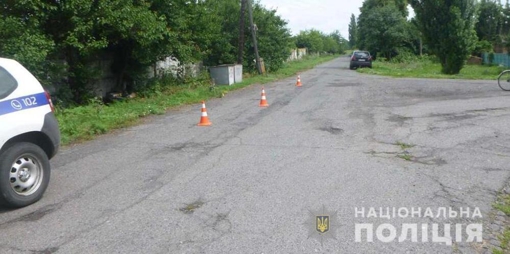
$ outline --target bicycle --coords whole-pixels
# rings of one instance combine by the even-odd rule
[[[510,70],[503,70],[498,77],[498,84],[501,89],[505,91],[510,91]]]

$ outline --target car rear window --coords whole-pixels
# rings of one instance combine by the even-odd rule
[[[367,57],[370,55],[366,52],[356,52],[355,55],[357,57]]]
[[[0,67],[0,99],[2,99],[6,97],[10,94],[16,89],[18,85],[16,80],[13,78],[11,74],[4,69],[5,68]]]

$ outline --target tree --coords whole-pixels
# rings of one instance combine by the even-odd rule
[[[48,57],[55,49],[55,44],[51,39],[42,29],[43,21],[48,18],[47,13],[51,7],[38,1],[33,2],[23,1],[19,2],[11,1],[1,1],[0,7],[3,11],[0,21],[0,56],[16,59],[26,67],[46,86],[50,83],[49,76],[54,76],[49,72],[50,66],[45,62]]]
[[[349,44],[350,48],[354,48],[357,44],[356,37],[357,39],[357,25],[356,18],[354,14],[352,14],[351,17],[348,30],[349,34]]]
[[[502,26],[501,35],[506,35],[510,33],[510,5],[508,0],[506,2],[506,3],[502,9]]]
[[[446,1],[424,0],[411,0],[411,4],[414,10],[425,42],[428,46],[430,51],[438,57],[442,66],[442,72],[446,74],[455,74],[459,73],[465,63],[466,58],[473,50],[477,40],[474,25],[476,21],[476,0],[456,0]]]
[[[287,27],[287,22],[279,16],[277,15],[276,10],[264,8],[260,3],[256,3],[253,10],[254,20],[256,26],[259,54],[264,59],[264,63],[267,71],[275,71],[281,68],[289,56],[290,49],[292,48],[291,43],[291,35],[290,31]],[[250,68],[255,68],[255,62],[252,61],[255,57],[254,49],[252,40],[247,40],[247,54],[248,58],[244,65]],[[244,29],[249,32],[249,29]]]
[[[479,4],[479,12],[478,21],[475,26],[476,31],[477,35],[480,40],[486,40],[492,42],[500,42],[500,34],[504,21],[503,11],[502,7],[498,3],[491,1],[486,0],[482,0]]]
[[[218,19],[214,23],[219,25],[219,29],[216,34],[211,34],[211,43],[208,49],[209,52],[204,59],[204,64],[208,66],[227,64],[231,64],[237,62],[237,51],[239,35],[239,26],[240,10],[241,6],[240,1],[234,0],[226,0],[222,1],[206,1],[208,14],[213,19]],[[247,21],[248,15],[245,15],[245,38],[251,38],[249,26],[249,22]],[[243,53],[244,55],[243,59],[246,61],[248,56],[246,54],[246,46],[249,40],[245,40]]]
[[[131,89],[145,88],[141,84],[147,83],[148,68],[157,62],[171,56],[178,58],[181,63],[192,63],[203,60],[205,64],[212,65],[235,62],[237,55],[240,5],[238,0],[200,0],[194,1],[182,0],[24,0],[2,0],[0,4],[2,15],[0,22],[0,56],[10,57],[20,61],[45,84],[58,85],[60,91],[66,90],[66,99],[79,103],[86,103],[92,94],[91,84],[98,81],[104,70],[104,64],[114,60],[110,67],[114,74],[118,89],[128,93]],[[291,37],[285,21],[272,10],[265,9],[258,3],[254,3],[254,18],[257,25],[260,50],[267,66],[272,70],[280,68],[288,57],[291,46]],[[247,40],[244,45],[245,62],[242,64],[249,68],[252,66],[253,52],[251,41]],[[252,32],[246,27],[245,33]]]
[[[258,3],[249,2],[253,5],[253,15],[256,28],[259,52],[259,55],[263,58],[266,69],[273,71],[281,68],[289,56],[289,51],[291,47],[291,36],[286,23],[281,17],[276,14],[276,10],[269,10],[263,7]],[[221,25],[216,35],[212,35],[213,40],[210,46],[210,52],[206,57],[204,61],[205,65],[231,64],[237,61],[237,51],[239,36],[240,1],[234,0],[214,1],[206,1],[208,8],[208,14],[218,18],[218,20],[214,22]],[[245,40],[244,45],[244,58],[243,66],[247,69],[252,69],[256,67],[253,61],[255,54],[252,40]],[[245,23],[245,38],[252,38],[248,20]]]
[[[329,34],[326,34],[320,31],[313,29],[301,31],[298,35],[294,37],[295,46],[299,48],[307,48],[310,53],[323,53],[336,54],[343,53],[348,46],[349,42],[341,36],[340,32],[337,30]]]
[[[329,34],[329,37],[331,37],[336,45],[336,47],[335,47],[337,50],[333,52],[334,51],[329,51],[330,53],[335,54],[340,54],[344,53],[345,50],[349,48],[349,42],[344,38],[342,36],[340,32],[341,31],[336,30]]]
[[[309,29],[311,30],[300,31],[300,32],[296,37],[296,46],[299,48],[307,48],[310,53],[319,53],[324,51],[324,43],[323,39],[324,35],[322,32],[315,29]]]
[[[410,39],[411,45],[410,45],[416,55],[418,55],[422,56],[424,52],[428,54],[428,51],[426,45],[423,45],[423,41],[422,37],[423,37],[419,27],[419,23],[414,16],[408,23]]]
[[[397,9],[397,11],[401,13],[404,17],[408,17],[408,12],[407,8],[408,4],[408,0],[364,0],[362,7],[360,9],[361,12],[376,8],[380,8],[391,4],[395,6]]]
[[[406,44],[409,45],[409,31],[410,27],[404,16],[397,6],[392,2],[385,3],[382,7],[377,5],[370,8],[365,3],[373,3],[377,1],[366,1],[361,9],[362,11],[358,20],[358,45],[361,49],[365,49],[369,51],[374,55],[380,54],[389,59],[398,54],[398,53]]]

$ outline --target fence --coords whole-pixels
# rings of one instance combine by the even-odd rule
[[[492,62],[492,64],[497,65],[508,67],[510,66],[510,58],[509,54],[503,53],[494,53],[494,58]],[[483,63],[485,64],[489,64],[489,53],[483,53],[482,55]]]
[[[176,77],[182,77],[186,75],[192,76],[196,76],[199,74],[203,67],[201,62],[194,64],[184,64],[174,57],[167,57],[166,59],[158,62],[148,69],[147,72],[149,78],[160,77],[166,74],[170,74]],[[116,77],[111,68],[111,64],[113,63],[113,57],[109,56],[95,63],[101,72],[100,76],[92,83],[93,94],[98,97],[106,97],[108,93],[115,91],[119,92],[123,88],[119,87],[116,87]]]
[[[305,48],[300,48],[296,49],[292,49],[291,51],[291,54],[287,60],[288,61],[292,61],[301,59],[303,56],[307,55],[307,49]]]
[[[165,74],[170,74],[177,77],[181,77],[185,75],[196,76],[204,69],[202,62],[191,64],[184,64],[174,57],[167,57],[167,58],[154,64],[151,68],[147,70],[149,78],[161,76]],[[105,97],[110,92],[121,89],[116,86],[116,78],[111,69],[111,65],[113,62],[113,56],[107,56],[95,63],[101,72],[101,74],[98,79],[94,80],[92,85],[94,94],[99,97]],[[302,59],[308,53],[306,48],[291,49],[290,55],[287,61],[292,61]]]

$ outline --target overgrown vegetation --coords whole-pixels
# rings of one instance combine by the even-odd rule
[[[501,211],[507,215],[508,216],[510,216],[510,195],[502,195],[502,196],[498,198],[498,200],[494,206],[497,209]]]
[[[399,146],[401,146],[399,147],[403,150],[410,148],[413,148],[415,145],[404,143],[399,141],[395,144]]]
[[[106,133],[114,129],[129,126],[137,122],[141,116],[156,115],[165,113],[168,108],[180,105],[196,103],[211,98],[218,98],[232,90],[238,89],[256,83],[264,84],[278,79],[294,75],[298,72],[311,68],[320,63],[331,60],[337,56],[332,55],[319,57],[308,57],[300,61],[290,62],[285,64],[277,71],[264,76],[257,75],[244,78],[243,82],[230,86],[217,86],[212,89],[207,75],[196,78],[186,80],[185,82],[177,82],[172,76],[161,80],[152,80],[151,90],[147,90],[137,98],[115,102],[109,105],[105,105],[101,100],[91,100],[87,105],[70,108],[57,108],[56,115],[59,121],[62,137],[62,143],[65,145],[73,142],[90,139],[99,134]]]
[[[334,54],[338,54],[344,52],[348,45],[348,41],[343,38],[338,30],[328,35],[314,29],[302,31],[294,38],[296,46],[300,48],[307,48],[311,54],[316,53],[320,53],[324,52]]]
[[[510,48],[510,5],[508,0],[503,6],[502,1],[486,0],[464,0],[442,1],[418,0],[364,0],[358,19],[352,15],[349,30],[350,46],[356,49],[369,50],[375,59],[382,58],[389,60],[404,54],[420,55],[425,54],[435,55],[440,65],[441,74],[454,75],[460,74],[469,56],[480,56],[485,53],[501,52],[502,48]],[[408,4],[413,8],[415,16],[408,20]]]
[[[506,228],[503,233],[503,234],[499,236],[501,250],[497,249],[493,250],[493,254],[505,254],[509,252],[510,252],[510,246],[509,248],[510,240],[510,229],[508,228]]]
[[[498,237],[500,241],[500,246],[501,250],[499,249],[494,249],[492,253],[497,254],[509,253],[510,251],[510,228],[506,227],[501,235]],[[498,201],[494,204],[494,208],[503,212],[506,216],[510,216],[510,195],[506,194],[503,194],[498,197]]]
[[[483,80],[495,80],[502,70],[506,69],[505,67],[482,65],[466,65],[458,74],[452,75],[445,74],[441,72],[441,65],[435,57],[431,56],[425,56],[421,57],[409,55],[400,55],[390,61],[385,61],[383,58],[373,62],[373,69],[363,68],[356,70],[362,73],[381,75],[395,77],[426,78],[449,79],[460,79]]]
[[[349,25],[348,29],[349,37],[349,48],[352,49],[357,45],[357,41],[358,31],[356,16],[353,14],[351,14],[350,22]]]
[[[396,0],[365,0],[362,7],[360,8],[361,12],[358,19],[357,40],[357,45],[362,49],[367,49],[376,57],[384,57],[390,59],[401,52],[409,50],[410,36],[409,25],[406,19],[407,16],[406,1]]]
[[[62,1],[28,0],[24,1],[8,0],[0,2],[2,17],[0,21],[0,56],[18,60],[24,65],[42,82],[45,87],[58,90],[53,95],[57,97],[54,101],[63,106],[87,104],[93,98],[92,85],[99,82],[104,71],[112,70],[116,90],[127,94],[151,87],[148,77],[148,71],[157,61],[170,57],[174,57],[184,64],[202,62],[207,66],[237,63],[240,30],[241,0],[205,0],[195,1],[173,0],[89,0],[70,0]],[[281,68],[289,56],[291,49],[297,46],[291,36],[285,20],[276,14],[276,10],[267,9],[257,1],[249,1],[252,7],[260,54],[268,71],[273,72]],[[244,70],[249,72],[254,70],[254,52],[248,15],[244,15],[244,40],[241,44]],[[342,49],[341,43],[346,43],[337,32],[320,39],[321,48],[314,44],[309,46],[323,52],[339,53]]]
[[[401,154],[397,155],[397,156],[402,159],[407,161],[411,161],[412,160],[412,156],[409,154]]]
[[[410,144],[399,141],[398,140],[395,144],[395,145],[399,146],[402,151],[402,153],[397,154],[397,157],[407,161],[411,161],[413,160],[413,156],[406,150],[415,146],[415,145]]]

